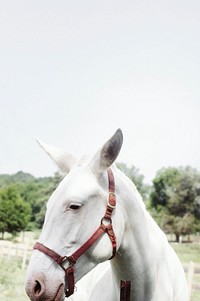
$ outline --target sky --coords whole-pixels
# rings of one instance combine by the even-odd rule
[[[14,0],[8,1],[0,0],[0,174],[6,173],[12,174],[21,170],[32,174],[36,177],[53,175],[57,168],[35,141],[35,136],[45,142],[64,149],[79,158],[86,154],[94,154],[113,134],[120,127],[124,135],[124,143],[117,161],[136,166],[149,183],[155,176],[157,171],[163,167],[189,165],[200,170],[200,17],[200,0],[151,0],[103,0],[99,1],[63,0]]]

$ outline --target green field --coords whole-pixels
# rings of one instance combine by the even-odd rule
[[[24,282],[25,272],[21,268],[21,260],[17,259],[9,259],[6,257],[2,257],[4,258],[0,258],[0,301],[27,301],[29,300],[24,291]],[[200,264],[200,243],[184,243],[182,244],[172,243],[172,247],[174,248],[177,253],[183,264],[187,264],[191,261],[195,262],[195,264]],[[192,301],[200,301],[200,290],[192,290]],[[200,273],[199,275],[195,275],[194,279],[195,283],[200,283]]]
[[[8,259],[4,258],[0,260],[0,300],[3,301],[25,301],[29,300],[24,290],[24,285],[25,271],[21,271],[21,260],[15,259]]]
[[[184,266],[190,262],[191,261],[192,261],[197,265],[198,265],[200,269],[200,244],[199,242],[197,243],[182,243],[184,244],[173,243],[171,244],[174,249],[178,255],[183,265]],[[196,289],[193,289],[192,292],[192,297],[191,301],[200,301],[200,288]],[[195,274],[193,279],[193,283],[198,284],[200,287],[200,274]]]
[[[196,264],[200,264],[200,242],[196,242],[198,243],[184,243],[180,244],[176,243],[171,243],[172,246],[178,255],[182,263],[188,263],[191,261],[195,262]]]

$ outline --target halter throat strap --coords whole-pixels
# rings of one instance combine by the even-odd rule
[[[36,249],[50,257],[65,271],[65,294],[67,298],[74,293],[75,282],[74,281],[74,271],[76,262],[80,256],[86,252],[105,232],[109,236],[112,246],[113,250],[111,260],[115,256],[116,252],[116,237],[112,225],[112,218],[111,220],[112,213],[115,208],[116,204],[115,187],[115,182],[113,173],[111,169],[108,169],[107,174],[108,174],[109,190],[108,200],[106,209],[105,214],[101,220],[100,226],[97,229],[84,244],[71,255],[67,257],[68,256],[62,256],[57,253],[53,250],[38,242],[37,241],[32,249]],[[63,264],[66,260],[70,263],[66,270]]]

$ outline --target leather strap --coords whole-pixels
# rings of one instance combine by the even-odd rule
[[[74,266],[72,265],[73,266],[69,266],[65,271],[65,296],[67,297],[71,296],[74,292],[75,281],[74,280]],[[63,266],[62,268],[64,269]]]
[[[83,254],[99,239],[102,234],[107,233],[111,241],[113,248],[113,253],[111,258],[113,258],[115,256],[116,252],[116,238],[113,229],[112,225],[110,222],[108,225],[104,225],[103,222],[92,235],[79,249],[74,252],[71,256],[67,257],[67,259],[70,263],[75,264],[79,257]]]
[[[59,254],[52,250],[42,244],[38,242],[36,242],[33,247],[33,249],[36,249],[44,253],[50,257],[59,265],[61,265],[66,258],[66,256],[60,256]]]

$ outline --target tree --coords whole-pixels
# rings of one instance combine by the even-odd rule
[[[163,168],[157,172],[155,179],[153,181],[153,189],[150,196],[151,202],[152,207],[158,208],[156,207],[160,205],[165,206],[168,202],[169,198],[169,194],[174,184],[179,173],[179,170],[176,168],[171,167],[167,168]]]
[[[183,217],[185,214],[189,213],[193,215],[197,218],[200,218],[200,174],[197,170],[190,167],[185,167],[187,168],[181,168],[179,169],[179,173],[176,178],[176,180],[173,184],[173,189],[170,190],[169,195],[169,202],[168,206],[170,210],[174,215],[178,214],[178,215]]]
[[[196,225],[195,218],[192,214],[188,213],[185,213],[183,217],[177,216],[174,217],[173,226],[173,231],[176,237],[176,241],[179,241],[180,235],[189,235],[190,233],[194,233],[194,232],[196,229]]]
[[[12,184],[0,189],[0,195],[0,232],[2,233],[2,237],[4,236],[4,232],[15,233],[19,232],[25,229],[30,219],[31,214],[31,210],[30,205],[24,202],[22,198],[21,198],[16,186]]]
[[[0,187],[4,187],[10,185],[10,184],[23,183],[27,182],[34,181],[35,178],[31,174],[22,172],[23,171],[20,171],[15,174],[11,175],[6,174],[0,175]]]
[[[41,228],[43,224],[46,208],[46,204],[50,196],[55,189],[58,184],[61,180],[61,177],[57,172],[54,176],[54,177],[34,178],[34,180],[28,181],[22,183],[18,183],[18,185],[21,197],[31,206],[32,212],[30,222],[28,228],[29,229],[37,228]]]
[[[190,234],[194,232],[199,226],[198,220],[200,216],[200,175],[198,171],[190,167],[183,168],[171,168],[163,169],[158,172],[156,177],[153,181],[153,190],[150,196],[151,204],[153,208],[157,209],[157,215],[154,210],[155,217],[159,220],[161,226],[166,232],[170,232],[176,234],[176,240],[179,241],[180,235]],[[162,221],[161,218],[162,214],[163,216]]]
[[[35,228],[39,228],[42,226],[46,209],[46,204],[50,196],[55,189],[61,180],[63,178],[57,173],[52,177],[48,177],[36,178],[30,174],[21,171],[12,175],[0,175],[0,191],[5,188],[11,185],[14,185],[19,197],[27,204],[31,207],[31,217],[28,226],[25,227],[30,230]],[[2,210],[1,215],[2,213],[2,218],[0,218],[0,229],[6,228],[5,222],[3,222],[5,219],[2,212],[6,212],[6,210]],[[1,208],[3,205],[1,203]]]

